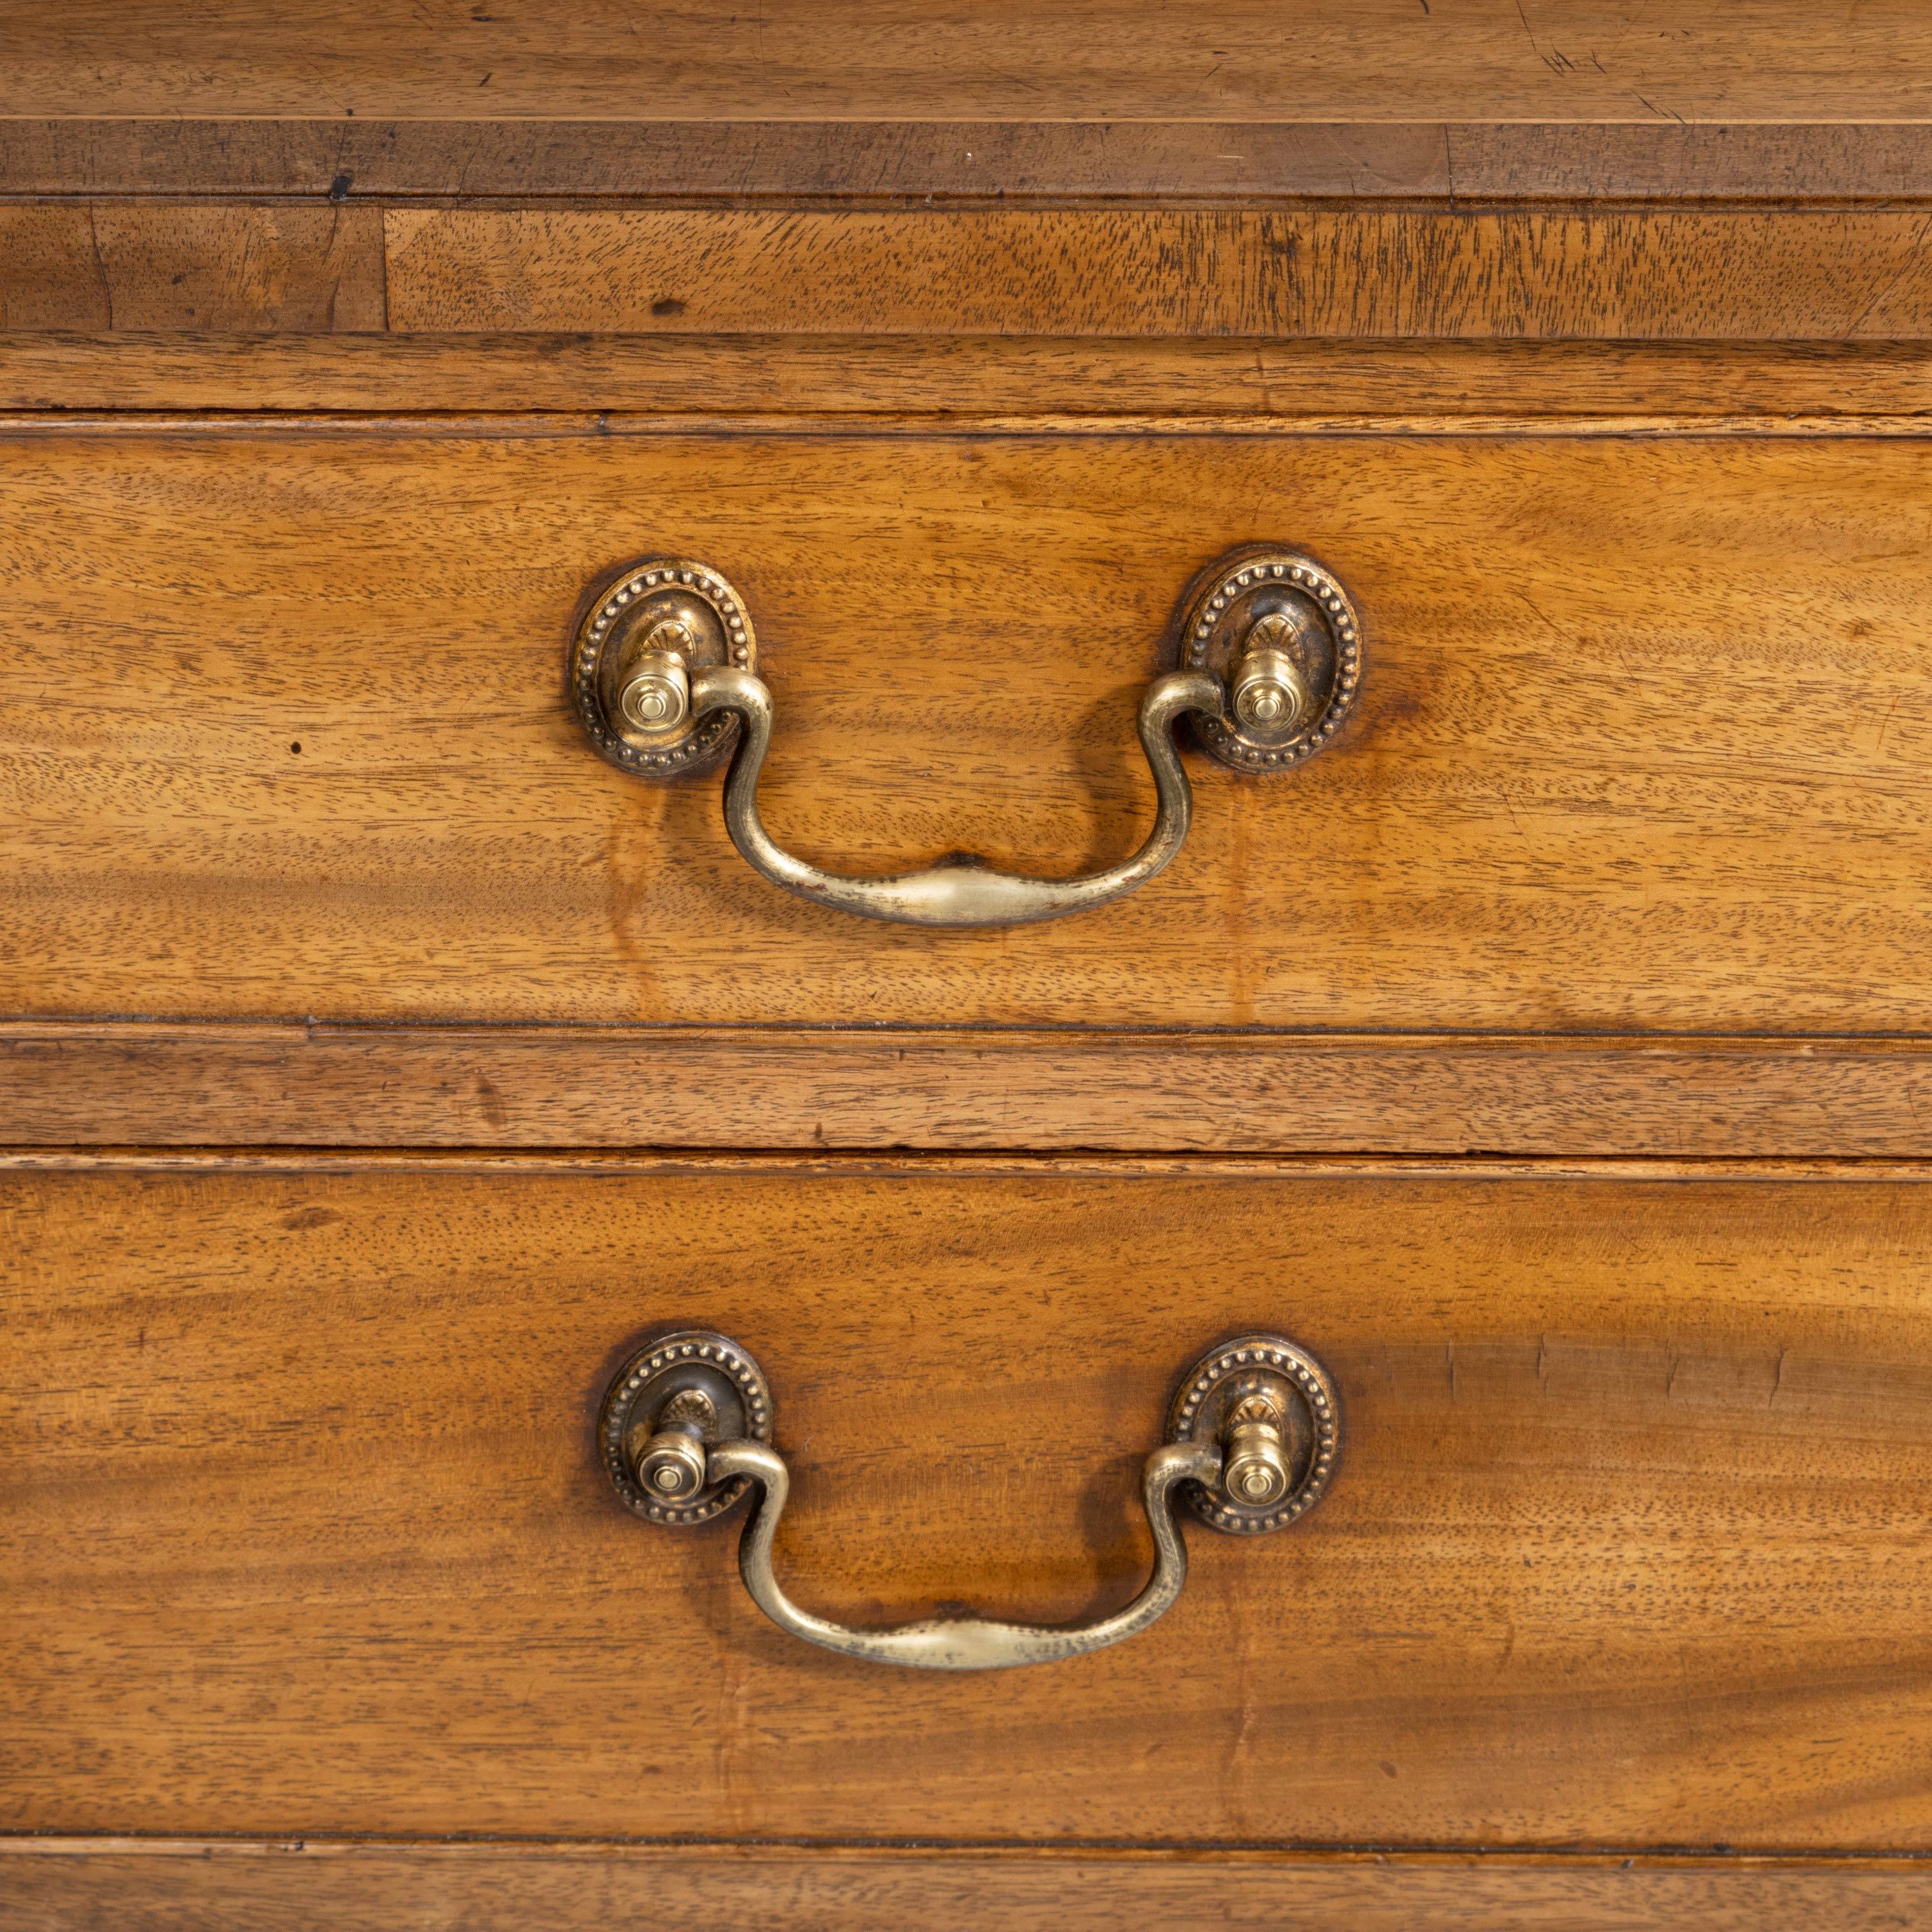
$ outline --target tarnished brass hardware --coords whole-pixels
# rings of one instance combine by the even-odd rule
[[[1245,1399],[1230,1414],[1222,1481],[1228,1495],[1245,1505],[1267,1506],[1279,1502],[1288,1492],[1292,1474],[1282,1436],[1280,1411],[1274,1400],[1259,1394]]]
[[[1309,697],[1298,667],[1287,653],[1270,649],[1250,650],[1236,664],[1230,708],[1238,724],[1252,730],[1289,730],[1306,709]]]
[[[600,1420],[599,1447],[606,1471],[628,1506],[650,1521],[682,1524],[706,1521],[729,1508],[745,1492],[746,1481],[710,1466],[708,1447],[725,1441],[769,1442],[772,1430],[770,1390],[754,1359],[725,1338],[711,1331],[685,1330],[664,1336],[629,1359],[607,1392]]]
[[[1106,1647],[1144,1630],[1174,1606],[1186,1581],[1187,1555],[1173,1510],[1175,1492],[1191,1494],[1196,1510],[1214,1528],[1252,1534],[1277,1528],[1306,1514],[1329,1486],[1339,1448],[1339,1412],[1333,1383],[1311,1355],[1277,1336],[1249,1335],[1210,1352],[1190,1370],[1173,1403],[1166,1441],[1144,1465],[1141,1490],[1156,1552],[1152,1572],[1141,1592],[1120,1611],[1086,1624],[1058,1628],[953,1617],[876,1629],[853,1628],[816,1617],[793,1603],[776,1580],[772,1544],[789,1496],[789,1468],[770,1444],[770,1402],[762,1375],[744,1349],[710,1331],[684,1331],[664,1337],[632,1358],[606,1394],[599,1433],[605,1468],[627,1506],[651,1521],[673,1525],[703,1522],[728,1508],[751,1486],[759,1494],[740,1541],[739,1569],[748,1594],[771,1622],[809,1643],[866,1660],[916,1668],[977,1671],[1055,1660]]]
[[[579,718],[602,755],[638,776],[665,777],[710,764],[737,740],[723,801],[726,830],[742,857],[771,884],[820,904],[882,921],[942,926],[1005,926],[1046,920],[1095,908],[1130,892],[1163,870],[1180,848],[1191,824],[1192,791],[1172,738],[1178,721],[1191,713],[1204,746],[1220,760],[1244,772],[1278,769],[1302,761],[1331,740],[1358,686],[1360,646],[1354,611],[1334,575],[1299,554],[1262,547],[1234,553],[1198,580],[1181,632],[1181,668],[1154,678],[1142,694],[1137,725],[1156,790],[1155,824],[1142,847],[1118,864],[1083,877],[1051,878],[1001,874],[969,857],[907,874],[862,878],[832,874],[785,853],[764,827],[756,795],[774,724],[772,692],[755,674],[755,645],[744,602],[718,572],[689,561],[651,559],[629,567],[595,600],[573,646],[570,688]]]
[[[636,1458],[636,1479],[639,1486],[662,1501],[682,1501],[698,1493],[704,1485],[706,1467],[705,1450],[700,1439],[675,1431],[664,1431],[649,1439]]]
[[[631,664],[619,696],[618,711],[624,722],[642,734],[665,734],[682,727],[689,714],[689,680],[682,652],[669,650],[644,652]],[[689,640],[682,626],[668,623],[658,627],[659,632]]]
[[[950,927],[1003,926],[1037,922],[1087,910],[1126,895],[1164,869],[1179,850],[1191,823],[1192,794],[1172,738],[1174,723],[1186,710],[1220,707],[1223,696],[1218,682],[1196,674],[1176,672],[1157,678],[1148,687],[1139,710],[1139,734],[1156,784],[1156,810],[1153,828],[1139,850],[1118,864],[1097,873],[1062,879],[1013,875],[993,871],[976,860],[952,860],[920,872],[885,877],[854,878],[828,873],[787,853],[769,836],[758,811],[756,790],[772,728],[772,694],[762,681],[742,673],[718,670],[692,680],[693,715],[700,718],[724,710],[745,720],[744,736],[726,781],[724,809],[727,830],[739,852],[763,878],[800,896],[836,909],[886,922]]]
[[[1202,574],[1190,590],[1181,625],[1182,662],[1186,668],[1210,672],[1228,682],[1232,696],[1225,712],[1196,712],[1192,727],[1203,747],[1222,763],[1243,771],[1276,771],[1303,762],[1330,742],[1355,701],[1360,686],[1362,651],[1360,624],[1351,598],[1334,574],[1302,554],[1268,544],[1235,550]]]
[[[1340,1450],[1340,1421],[1338,1394],[1329,1375],[1309,1353],[1277,1335],[1250,1334],[1222,1345],[1196,1364],[1183,1382],[1169,1415],[1169,1441],[1218,1444],[1223,1451],[1223,1476],[1219,1486],[1194,1492],[1191,1499],[1198,1515],[1217,1529],[1237,1533],[1265,1533],[1297,1520],[1318,1501],[1333,1478]]]
[[[717,1424],[717,1406],[701,1387],[685,1388],[667,1400],[651,1424],[634,1423],[626,1439],[638,1487],[658,1501],[681,1501],[697,1495],[704,1486],[706,1468],[704,1443],[707,1435],[716,1439]]]
[[[607,760],[636,775],[662,778],[709,768],[722,759],[740,736],[736,716],[719,707],[701,720],[692,715],[692,680],[714,668],[754,674],[758,648],[749,614],[736,592],[718,574],[688,560],[656,559],[631,566],[604,584],[584,618],[570,657],[569,686],[573,706],[591,742]]]

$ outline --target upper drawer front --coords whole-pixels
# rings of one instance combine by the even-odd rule
[[[0,442],[0,836],[7,927],[0,1004],[14,1013],[811,1023],[830,1021],[1440,1029],[1919,1030],[1932,1024],[1932,656],[1931,451],[1908,437],[1351,433],[610,433],[566,421],[488,428],[256,425],[16,430]],[[1148,829],[1151,795],[1133,720],[1191,575],[1234,544],[1265,538],[1309,551],[1341,577],[1361,611],[1366,668],[1360,700],[1336,742],[1292,772],[1238,776],[1197,756],[1195,827],[1171,869],[1116,905],[1055,925],[972,934],[892,928],[791,900],[752,874],[725,837],[717,776],[653,786],[602,762],[571,712],[564,661],[588,589],[630,558],[668,554],[715,566],[744,594],[777,712],[763,805],[780,844],[834,869],[898,872],[963,848],[1023,872],[1083,871],[1128,852]]]
[[[308,1160],[0,1174],[10,1252],[0,1421],[0,1826],[50,1832],[577,1834],[1928,1850],[1932,1620],[1931,1196],[1921,1174],[1873,1179],[1215,1168]],[[1168,1614],[1117,1648],[1023,1669],[956,1676],[832,1656],[771,1626],[746,1598],[734,1559],[743,1518],[659,1527],[627,1512],[600,1464],[599,1398],[642,1340],[691,1326],[722,1330],[763,1367],[795,1487],[776,1550],[779,1580],[811,1612],[859,1626],[954,1612],[1084,1622],[1124,1604],[1148,1562],[1135,1486],[1183,1370],[1217,1341],[1270,1328],[1312,1352],[1340,1392],[1340,1473],[1311,1512],[1273,1534],[1222,1536],[1186,1516],[1192,1570]]]

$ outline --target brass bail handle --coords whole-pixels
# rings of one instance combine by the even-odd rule
[[[1154,677],[1142,696],[1137,725],[1157,799],[1154,826],[1138,849],[1114,865],[1082,876],[1049,878],[1004,874],[969,858],[892,876],[854,877],[830,872],[788,854],[769,835],[758,810],[758,788],[775,723],[772,692],[756,673],[757,644],[749,611],[735,588],[716,570],[689,560],[653,558],[628,567],[592,604],[572,649],[570,691],[580,723],[601,754],[633,775],[662,779],[731,758],[723,797],[725,828],[739,853],[763,878],[803,898],[860,916],[890,922],[952,927],[1006,926],[1046,920],[1097,907],[1132,892],[1165,869],[1181,848],[1192,823],[1192,793],[1173,739],[1175,725],[1189,716],[1200,746],[1224,764],[1251,774],[1288,770],[1325,747],[1353,705],[1360,682],[1362,642],[1354,604],[1334,574],[1300,552],[1260,544],[1232,552],[1196,580],[1179,628],[1179,668]]]
[[[788,1465],[772,1444],[772,1400],[762,1370],[744,1348],[712,1331],[686,1330],[659,1338],[628,1361],[605,1396],[598,1439],[607,1472],[625,1504],[648,1522],[676,1527],[705,1522],[754,1497],[739,1548],[740,1573],[753,1602],[778,1627],[814,1646],[868,1661],[907,1667],[962,1671],[1006,1668],[1064,1659],[1107,1647],[1146,1629],[1174,1606],[1185,1584],[1188,1558],[1174,1511],[1178,1497],[1214,1528],[1237,1534],[1264,1534],[1298,1520],[1322,1498],[1335,1473],[1340,1444],[1340,1404],[1333,1379],[1308,1352],[1277,1334],[1245,1335],[1210,1351],[1189,1370],[1169,1410],[1166,1442],[1146,1458],[1140,1487],[1156,1555],[1148,1581],[1123,1610],[1082,1624],[1044,1626],[974,1618],[934,1619],[878,1628],[857,1628],[823,1619],[796,1605],[778,1582],[772,1562],[774,1539],[790,1494]]]

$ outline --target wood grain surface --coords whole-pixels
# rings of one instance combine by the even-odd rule
[[[18,1161],[6,1173],[0,1586],[10,1666],[0,1686],[0,1820],[34,1833],[492,1834],[1900,1851],[1932,1848],[1932,1564],[1922,1530],[1932,1468],[1932,1170],[1418,1168],[1402,1166],[355,1157]],[[1124,1601],[1146,1561],[1132,1487],[1178,1373],[1220,1336],[1274,1325],[1315,1351],[1340,1381],[1348,1435],[1334,1492],[1292,1532],[1250,1541],[1198,1532],[1179,1607],[1132,1643],[1051,1667],[965,1677],[888,1672],[805,1647],[763,1622],[735,1574],[735,1522],[670,1533],[626,1515],[596,1466],[592,1420],[608,1376],[652,1331],[700,1322],[730,1333],[764,1364],[796,1491],[778,1552],[788,1585],[820,1615],[884,1622],[956,1604],[1038,1620],[1075,1619]]]
[[[1388,210],[1344,206],[1268,212],[1159,211],[395,210],[384,214],[388,319],[397,330],[971,334],[1880,340],[1932,335],[1932,266],[1917,212]]]
[[[0,443],[0,844],[1,1010],[23,1016],[1577,1032],[1913,1034],[1932,1024],[1928,521],[1932,456],[1917,436],[1858,440],[1341,434],[666,433],[537,418],[428,425],[16,424]],[[605,570],[646,553],[693,555],[726,571],[750,600],[779,720],[765,807],[780,842],[834,868],[894,872],[964,847],[1010,870],[1070,871],[1130,848],[1150,807],[1131,719],[1184,585],[1230,544],[1264,537],[1300,544],[1338,570],[1361,606],[1369,667],[1358,716],[1336,746],[1287,778],[1257,781],[1198,765],[1196,830],[1168,874],[1101,914],[1030,929],[946,934],[880,926],[794,902],[750,872],[724,836],[717,780],[655,788],[602,764],[568,714],[562,667],[580,596]]]
[[[0,1144],[392,1147],[1000,1149],[1810,1157],[1920,1157],[1932,1122],[1932,1052],[1924,1042],[1464,1036],[1422,1036],[967,1030],[173,1024],[15,1022],[0,1026]]]
[[[422,208],[350,205],[64,200],[0,205],[0,328],[8,331],[472,333],[1135,337],[1882,340],[1932,336],[1932,272],[1916,208],[1394,207],[1306,202],[1276,208]]]
[[[19,196],[272,196],[331,201],[512,197],[676,202],[810,197],[899,203],[1198,199],[1252,203],[1286,197],[1551,201],[1582,198],[1848,202],[1922,200],[1932,190],[1932,152],[1916,125],[1630,123],[766,121],[380,121],[338,118],[294,121],[0,119],[0,193]]]
[[[1932,1898],[1932,1360],[1928,664],[1932,16],[1910,0],[1300,0],[1189,8],[768,0],[758,8],[380,0],[340,17],[230,0],[0,0],[0,1928],[590,1923],[1060,1927],[1905,1927]],[[1201,768],[1196,832],[1168,875],[1091,920],[961,936],[869,927],[780,898],[730,850],[716,780],[655,790],[599,764],[568,716],[561,662],[582,593],[627,558],[694,554],[748,594],[780,719],[766,804],[781,841],[835,868],[895,871],[967,846],[1016,870],[1091,867],[1137,840],[1149,808],[1130,719],[1188,576],[1257,537],[1314,550],[1357,592],[1370,659],[1361,715],[1316,765],[1270,784]],[[643,1336],[690,1322],[724,1327],[764,1358],[799,1486],[780,1572],[814,1610],[881,1622],[956,1608],[1074,1619],[1124,1602],[1146,1560],[1132,1490],[1178,1370],[1220,1336],[1278,1326],[1337,1372],[1349,1438],[1336,1493],[1291,1534],[1244,1544],[1200,1532],[1181,1606],[1129,1649],[987,1679],[893,1676],[799,1647],[758,1618],[736,1579],[731,1523],[677,1536],[626,1517],[594,1466],[597,1398]]]
[[[190,330],[263,334],[368,331],[384,326],[383,262],[380,212],[368,208],[32,202],[0,206],[0,326],[11,330]]]
[[[1536,1859],[1445,1856],[1071,1853],[531,1845],[0,1840],[0,1882],[8,1932],[80,1932],[110,1916],[122,1932],[172,1932],[189,1918],[205,1932],[304,1932],[316,1923],[518,1932],[532,1924],[624,1923],[645,1896],[657,1921],[729,1924],[737,1932],[897,1932],[908,1926],[996,1923],[1012,1932],[1110,1932],[1124,1923],[1210,1924],[1229,1932],[1463,1932],[1474,1922],[1492,1932],[1748,1932],[1807,1917],[1840,1932],[1898,1932],[1923,1916],[1932,1873],[1912,1861]]]
[[[861,0],[771,0],[754,10],[598,0],[491,0],[488,8],[446,0],[369,0],[347,15],[236,0],[80,0],[62,8],[8,0],[0,16],[10,59],[0,80],[0,116],[168,118],[1012,120],[1781,122],[1923,122],[1932,77],[1932,23],[1915,0],[1683,0],[1665,10],[1616,0],[1231,0],[1178,10],[1082,0],[1046,10],[998,0],[909,0],[885,13]]]
[[[19,331],[0,335],[0,408],[10,410],[424,412],[501,411],[840,416],[1256,419],[1271,426],[1371,416],[1606,431],[1622,424],[1741,425],[1741,433],[1819,435],[1932,413],[1932,349],[1921,343],[1623,344],[1607,342],[1232,340],[1205,338],[657,337],[218,334],[202,332],[70,334]]]

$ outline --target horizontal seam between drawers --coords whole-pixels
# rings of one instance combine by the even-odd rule
[[[1804,1847],[1737,1850],[1696,1845],[1648,1846],[1495,1844],[1480,1842],[1342,1841],[1186,1839],[861,1838],[779,1836],[581,1838],[542,1834],[455,1834],[409,1837],[369,1834],[74,1834],[0,1831],[0,1856],[325,1856],[368,1852],[602,1856],[640,1852],[664,1855],[766,1853],[782,1856],[934,1858],[982,1856],[1075,1862],[1099,1858],[1179,1863],[1196,1857],[1411,1864],[1420,1868],[1474,1862],[1525,1867],[1604,1865],[1668,1870],[1700,1865],[1730,1870],[1846,1864],[1867,1869],[1932,1870],[1932,1851]]]
[[[1526,1156],[1511,1154],[1315,1154],[949,1150],[824,1151],[799,1145],[760,1150],[704,1148],[346,1147],[338,1144],[157,1146],[134,1144],[59,1146],[0,1144],[0,1173],[98,1172],[516,1173],[584,1178],[815,1174],[913,1179],[939,1174],[960,1180],[1112,1175],[1162,1178],[1340,1178],[1397,1180],[1594,1181],[1696,1185],[1717,1183],[1916,1185],[1932,1183],[1932,1158],[1703,1156]]]
[[[1916,440],[1932,437],[1932,412],[1873,415],[1581,415],[1285,416],[1244,412],[1204,415],[1058,415],[1042,412],[961,414],[896,411],[808,411],[710,416],[634,410],[519,410],[482,412],[320,410],[89,409],[14,411],[0,417],[0,436],[116,435],[278,436],[384,435],[485,440],[597,439],[626,436],[727,440],[774,436],[914,440],[1252,438],[1562,440],[1638,441]]]
[[[0,1014],[0,1047],[14,1041],[101,1040],[210,1043],[226,1036],[241,1042],[459,1042],[470,1039],[490,1044],[640,1042],[719,1046],[923,1043],[930,1045],[1120,1046],[1154,1042],[1168,1049],[1196,1041],[1224,1046],[1249,1043],[1341,1051],[1549,1051],[1636,1054],[1734,1051],[1747,1056],[1771,1052],[1802,1058],[1819,1047],[1843,1047],[1880,1055],[1932,1054],[1932,1034],[1880,1030],[1781,1033],[1665,1031],[1296,1028],[1208,1023],[1091,1026],[1076,1022],[782,1021],[719,1023],[411,1018],[364,1020],[256,1016],[208,1017],[118,1014],[64,1016]]]

